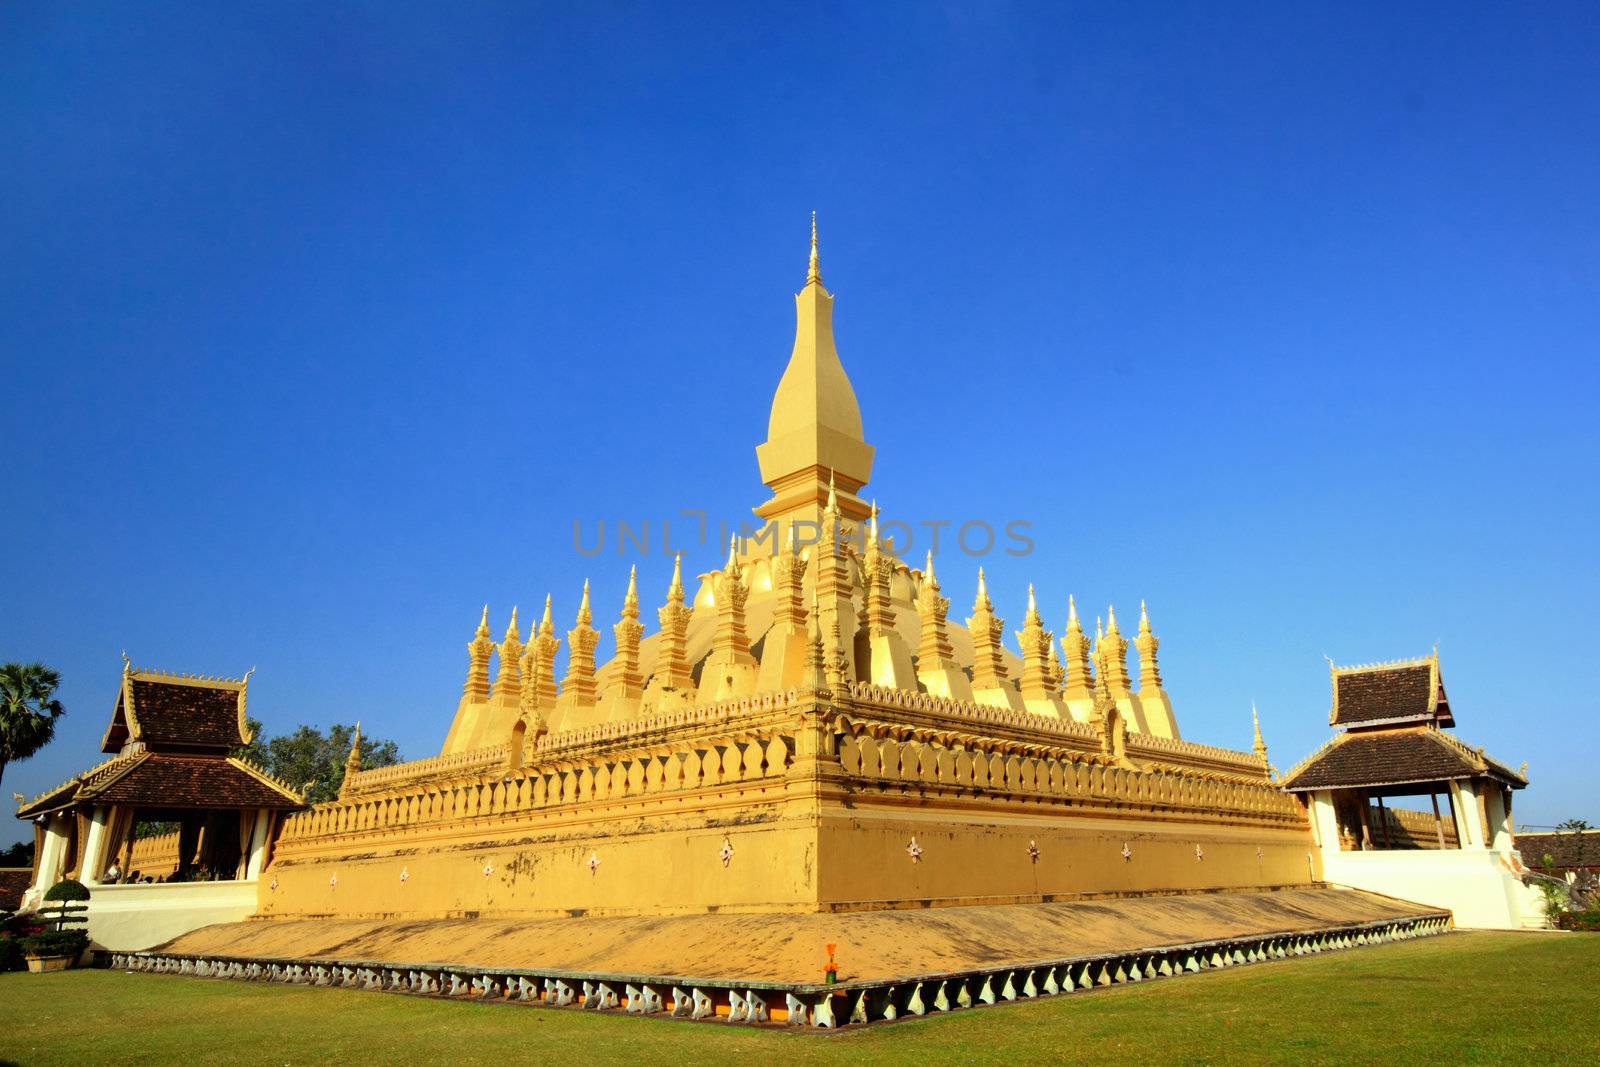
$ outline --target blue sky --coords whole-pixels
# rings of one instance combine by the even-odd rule
[[[647,602],[659,598],[671,566],[663,556],[584,558],[573,550],[572,522],[668,520],[690,507],[737,519],[766,497],[752,455],[790,345],[810,210],[818,210],[839,344],[879,455],[870,492],[900,516],[1031,522],[1033,554],[984,560],[1000,611],[1018,622],[1030,580],[1059,631],[1070,591],[1089,614],[1149,600],[1181,726],[1189,738],[1245,747],[1254,699],[1276,762],[1289,766],[1327,737],[1327,654],[1344,663],[1440,652],[1461,736],[1531,773],[1518,821],[1595,821],[1597,438],[1600,236],[1600,17],[1592,5],[944,5],[385,5],[5,5],[0,27],[0,354],[10,419],[0,450],[9,503],[0,538],[0,659],[41,659],[61,669],[68,714],[52,747],[4,773],[3,789],[32,794],[95,762],[125,647],[138,664],[234,676],[255,665],[251,707],[273,730],[357,719],[416,758],[437,751],[461,687],[466,642],[486,599],[496,627],[552,592],[565,625],[586,575],[607,624],[636,560]],[[958,609],[971,602],[974,561],[953,558],[939,573]]]

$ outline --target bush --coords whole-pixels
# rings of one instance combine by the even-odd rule
[[[24,969],[24,955],[19,939],[5,934],[0,934],[0,973]]]
[[[82,931],[45,931],[23,939],[22,948],[26,954],[36,956],[76,956],[82,953],[88,942],[87,934]]]
[[[1595,931],[1600,932],[1600,909],[1580,912],[1564,912],[1556,918],[1556,925],[1563,930]]]
[[[86,901],[90,899],[90,892],[81,882],[71,879],[63,879],[51,887],[45,894],[44,899],[48,901]]]

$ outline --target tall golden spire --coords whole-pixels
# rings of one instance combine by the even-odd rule
[[[1093,699],[1094,681],[1090,652],[1090,641],[1082,628],[1073,597],[1069,595],[1069,614],[1066,631],[1061,641],[1065,657],[1064,696],[1068,699],[1084,700]]]
[[[701,682],[698,693],[701,702],[714,702],[748,694],[754,690],[757,662],[750,652],[745,623],[745,604],[748,594],[742,578],[742,568],[737,557],[737,534],[730,538],[729,557],[716,583],[715,600],[718,615],[711,650],[702,668]]]
[[[686,637],[693,610],[685,605],[685,592],[681,571],[681,553],[676,555],[666,603],[656,612],[661,627],[656,670],[652,680],[652,688],[686,694],[694,687],[686,649]]]
[[[1016,634],[1023,656],[1024,665],[1020,681],[1020,692],[1025,701],[1038,701],[1047,699],[1052,695],[1053,679],[1049,663],[1050,653],[1054,643],[1053,635],[1044,629],[1037,607],[1034,588],[1030,582],[1023,629]]]
[[[972,693],[970,683],[955,657],[947,626],[948,598],[943,597],[935,572],[933,552],[929,550],[921,585],[915,602],[921,625],[916,672],[917,679],[931,695],[971,701]]]
[[[592,610],[590,604],[589,581],[585,579],[575,627],[568,631],[569,657],[567,672],[562,682],[562,704],[569,702],[576,706],[593,705],[597,697],[594,654],[600,634],[592,626]]]
[[[793,349],[773,397],[766,441],[756,447],[761,477],[774,496],[755,511],[767,519],[794,517],[814,519],[825,494],[824,472],[836,471],[840,511],[852,519],[865,518],[867,506],[854,494],[870,477],[874,449],[864,440],[860,408],[852,386],[835,347],[832,322],[833,296],[822,286],[814,227],[807,283],[796,297],[797,325]]]
[[[1108,690],[1114,698],[1128,693],[1131,687],[1126,662],[1128,641],[1120,635],[1113,605],[1108,610],[1105,630],[1099,643],[1101,676]]]
[[[974,647],[972,686],[979,701],[985,700],[985,693],[1005,689],[1007,673],[1002,652],[1002,640],[1004,621],[993,614],[993,605],[988,593],[983,567],[978,570],[977,587],[972,614],[966,622]]]
[[[544,605],[542,618],[536,629],[537,636],[530,641],[535,650],[535,669],[531,683],[534,688],[536,706],[547,712],[554,708],[558,695],[558,688],[554,673],[554,662],[560,643],[552,617],[552,600],[548,593]]]
[[[610,706],[609,717],[612,722],[636,716],[644,680],[640,668],[640,641],[644,628],[640,621],[636,566],[630,569],[629,581],[619,621],[613,627],[616,651],[607,688]]]
[[[520,661],[523,647],[520,636],[516,609],[514,605],[508,627],[499,648],[499,665],[494,682],[493,693],[496,704],[518,705],[522,685]]]
[[[1262,736],[1256,706],[1252,700],[1252,716],[1254,737],[1252,751],[1257,758],[1265,766],[1271,766],[1268,762],[1268,750]]]
[[[1157,658],[1160,641],[1152,632],[1145,602],[1141,599],[1141,613],[1138,634],[1134,641],[1139,656],[1140,666],[1140,692],[1162,690],[1162,683]]]
[[[487,618],[489,608],[485,603],[480,622],[468,647],[469,655],[469,670],[463,692],[470,701],[479,702],[487,700],[489,695],[489,683],[488,666],[490,657],[496,646],[490,634]]]
[[[347,796],[352,786],[352,778],[361,771],[361,758],[360,754],[361,732],[359,720],[354,729],[351,748],[346,761],[344,775],[342,779],[339,794],[341,799]]]

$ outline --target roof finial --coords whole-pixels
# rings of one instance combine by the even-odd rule
[[[488,609],[488,605],[484,604],[477,632],[484,636],[488,636],[490,632],[487,619]]]
[[[577,616],[577,621],[580,626],[587,625],[592,622],[592,612],[590,604],[589,579],[585,578],[580,605]]]
[[[1141,599],[1140,606],[1141,611],[1139,627],[1141,633],[1150,633],[1150,625],[1145,600]]]
[[[934,567],[934,558],[931,548],[927,553],[926,565],[924,579],[926,581],[932,583],[937,587],[937,582]]]
[[[1069,611],[1068,622],[1069,628],[1079,624],[1078,616],[1073,595],[1069,593]]]
[[[625,595],[625,605],[629,605],[637,607],[638,599],[636,573],[636,565],[632,565],[630,569],[629,581]]]
[[[974,606],[974,610],[992,610],[992,604],[987,591],[985,571],[980,565],[977,578],[977,586]]]
[[[518,608],[514,604],[510,619],[506,635],[508,637],[517,637],[520,641],[520,632],[518,622]]]
[[[539,624],[539,632],[549,635],[553,634],[552,603],[551,595],[547,594],[544,606],[542,619]]]
[[[736,533],[730,536],[730,545],[728,559],[724,569],[729,572],[737,566],[737,553],[738,537]]]
[[[681,601],[684,593],[684,588],[681,573],[681,562],[682,552],[677,552],[675,556],[673,576],[669,588],[669,597],[675,597]]]
[[[838,505],[835,484],[834,472],[830,469],[830,473],[828,487],[828,494],[825,507],[825,513],[832,515],[838,514]]]
[[[810,252],[806,285],[821,284],[820,268],[819,263],[816,212],[813,210],[811,220]]]

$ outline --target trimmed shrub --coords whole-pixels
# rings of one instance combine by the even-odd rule
[[[51,887],[45,894],[44,899],[48,901],[86,901],[90,899],[90,891],[79,881],[72,879],[63,879]]]
[[[1565,912],[1556,917],[1556,925],[1562,930],[1595,931],[1600,931],[1600,909],[1580,912]]]
[[[26,937],[22,942],[22,949],[25,954],[36,956],[76,956],[82,953],[88,942],[87,935],[81,931],[46,931]]]

